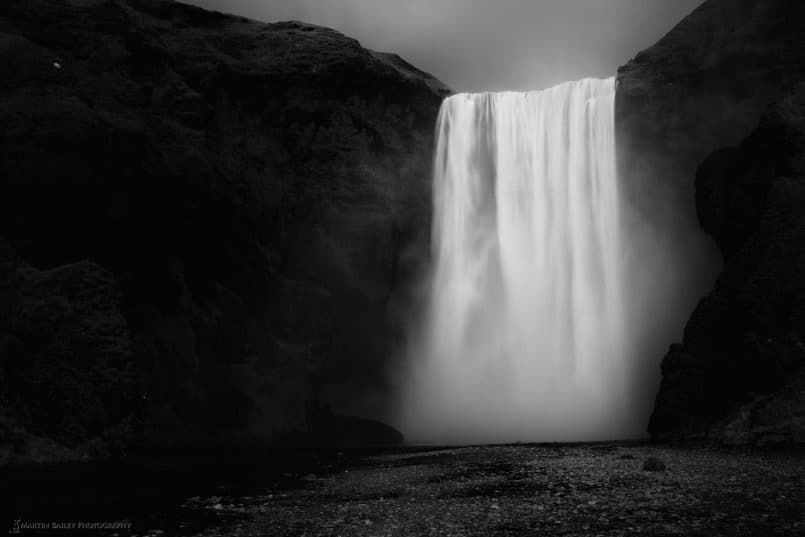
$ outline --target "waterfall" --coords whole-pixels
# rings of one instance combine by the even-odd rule
[[[621,419],[629,402],[625,340],[623,260],[614,128],[615,78],[579,80],[539,92],[460,94],[445,99],[438,119],[434,174],[433,270],[429,291],[429,308],[415,345],[411,350],[411,366],[399,420],[408,437],[415,441],[560,441],[609,439],[633,434]]]

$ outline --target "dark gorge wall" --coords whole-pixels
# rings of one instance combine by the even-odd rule
[[[683,344],[673,347],[663,363],[663,382],[649,430],[658,438],[711,438],[732,443],[805,442],[805,385],[803,379],[805,360],[805,200],[805,86],[801,86],[768,110],[757,129],[738,146],[714,152],[700,167],[696,180],[698,213],[705,230],[715,238],[725,258],[725,268],[712,292],[699,304],[686,327]]]
[[[797,421],[800,433],[777,434],[780,439],[802,438],[802,383],[796,372],[803,363],[798,301],[802,298],[800,252],[805,239],[799,232],[802,199],[797,193],[800,117],[798,82],[805,80],[805,5],[787,0],[708,0],[653,47],[645,51],[620,70],[617,117],[621,170],[634,207],[651,229],[647,236],[665,245],[674,255],[657,261],[649,244],[638,262],[670,275],[659,290],[641,290],[667,296],[662,306],[671,312],[654,314],[673,319],[705,294],[686,326],[683,345],[674,345],[662,364],[663,379],[649,429],[653,437],[662,439],[702,437],[748,441],[757,439],[739,428],[785,428]],[[714,291],[708,293],[717,264],[716,251],[701,234],[700,227],[714,239],[725,265]],[[700,165],[714,150],[742,143],[739,147],[717,152]]]
[[[432,130],[445,87],[394,55],[372,52],[333,30],[299,23],[264,24],[160,0],[31,0],[0,4],[0,236],[3,240],[0,306],[0,428],[16,438],[15,450],[25,452],[24,434],[38,435],[75,448],[93,441],[113,448],[142,433],[178,435],[227,430],[259,431],[274,439],[306,429],[305,404],[311,400],[332,404],[336,410],[378,417],[386,402],[385,371],[406,289],[427,246]]]

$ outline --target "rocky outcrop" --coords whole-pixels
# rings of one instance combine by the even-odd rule
[[[304,428],[304,402],[313,396],[330,402],[336,410],[373,417],[384,411],[386,361],[396,335],[393,320],[406,304],[400,291],[414,275],[427,243],[432,128],[445,87],[395,55],[372,52],[333,30],[295,22],[263,24],[163,0],[34,0],[0,5],[0,147],[0,232],[34,275],[74,272],[121,293],[119,308],[114,349],[86,356],[82,342],[72,337],[56,338],[48,358],[22,346],[19,358],[38,368],[58,356],[100,364],[125,356],[134,359],[147,430],[168,433],[249,429],[273,435]],[[3,388],[25,399],[23,385],[7,376]],[[34,300],[21,285],[14,303]],[[13,336],[15,329],[4,328],[0,341]]]
[[[771,108],[759,126],[740,146],[716,152],[703,163],[697,176],[697,207],[704,229],[715,238],[725,258],[725,268],[714,290],[699,304],[686,328],[683,345],[673,347],[663,364],[663,382],[649,430],[658,438],[704,437],[734,443],[802,442],[805,438],[805,393],[802,380],[805,358],[805,220],[805,85],[801,87]]]
[[[682,329],[699,300],[711,290],[724,263],[712,238],[702,231],[695,210],[694,179],[698,165],[713,151],[740,143],[757,125],[767,106],[789,91],[797,81],[805,79],[805,67],[801,61],[801,51],[805,45],[805,6],[786,0],[707,0],[654,46],[642,52],[619,70],[616,103],[616,128],[619,162],[619,175],[626,200],[623,219],[629,231],[631,253],[627,260],[634,307],[629,319],[643,366],[630,381],[647,389],[636,404],[649,406],[655,397],[660,374],[656,358],[666,352],[669,342],[682,338]]]
[[[665,184],[667,194],[683,198],[689,211],[693,211],[693,177],[698,166],[707,155],[720,148],[738,143],[754,129],[765,109],[805,78],[805,65],[801,60],[801,52],[805,46],[805,5],[787,0],[707,0],[655,45],[639,54],[618,72],[617,117],[618,140],[623,172],[636,190],[640,185]],[[646,204],[656,203],[656,197],[645,196],[633,201]]]
[[[120,308],[120,297],[111,273],[87,261],[62,266],[51,270],[36,270],[15,257],[6,245],[0,244],[0,293],[3,309],[0,319],[0,384],[1,390],[0,408],[0,460],[7,455],[38,460],[37,451],[48,444],[47,439],[81,453],[94,456],[124,453],[141,433],[140,393],[129,330]]]
[[[805,78],[805,67],[800,58],[805,44],[805,6],[785,0],[707,0],[660,41],[619,70],[616,123],[621,177],[637,222],[645,228],[643,243],[636,246],[637,282],[641,269],[665,275],[661,287],[643,288],[665,311],[651,310],[644,318],[661,318],[661,328],[643,327],[639,316],[634,329],[650,335],[643,354],[661,353],[667,342],[680,336],[667,328],[682,326],[699,299],[710,291],[722,264],[720,250],[728,264],[719,288],[730,271],[731,253],[741,246],[766,208],[760,203],[767,179],[737,183],[732,175],[719,175],[732,186],[729,218],[716,221],[718,193],[706,203],[714,203],[713,211],[701,210],[708,186],[694,182],[697,168],[707,156],[721,148],[738,144],[754,130],[771,103],[778,102]],[[764,371],[765,365],[733,357],[729,367],[714,356],[724,356],[746,332],[717,331],[727,325],[730,307],[715,299],[716,292],[703,300],[684,332],[685,345],[673,346],[663,365],[663,381],[649,429],[655,438],[685,437],[714,429],[717,421],[726,417],[734,394],[743,392],[745,388],[732,384],[751,371],[759,377],[777,374]],[[720,151],[704,165],[704,175],[724,168],[737,150]],[[710,347],[693,349],[688,345],[692,332],[709,333]],[[744,374],[726,374],[735,367],[746,367]],[[778,352],[770,347],[764,351],[768,356]],[[789,344],[778,340],[771,346]]]

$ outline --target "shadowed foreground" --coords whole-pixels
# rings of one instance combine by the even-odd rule
[[[217,512],[222,519],[236,515],[220,527],[209,527],[202,535],[358,535],[363,536],[406,535],[657,535],[801,535],[805,527],[805,491],[802,453],[767,453],[601,445],[566,447],[516,445],[505,447],[479,447],[372,456],[357,460],[348,468],[326,476],[306,475],[301,489],[245,499],[225,498],[193,498],[183,509]],[[643,471],[644,461],[653,456],[665,462],[666,470]]]

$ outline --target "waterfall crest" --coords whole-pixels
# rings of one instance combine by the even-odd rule
[[[615,78],[579,80],[539,92],[460,94],[446,99],[439,113],[434,171],[433,269],[427,318],[411,354],[411,369],[399,420],[408,437],[416,441],[561,441],[594,440],[628,436],[633,432],[617,420],[628,404],[623,295],[623,260],[614,128]]]

